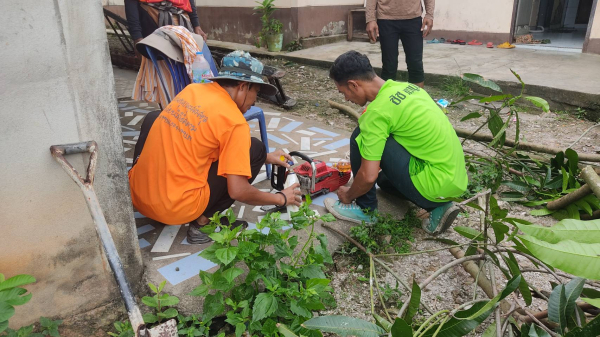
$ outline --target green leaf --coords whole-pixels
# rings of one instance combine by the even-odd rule
[[[370,322],[355,318],[343,316],[317,316],[303,323],[302,326],[308,329],[317,330],[324,332],[334,333],[342,336],[373,337],[378,337],[381,335],[386,333],[384,329]]]
[[[566,211],[568,212],[570,218],[578,220],[580,220],[579,206],[578,208],[575,204],[571,204],[566,207]]]
[[[8,320],[4,321],[0,321],[0,333],[4,332],[8,327]]]
[[[238,247],[236,247],[230,246],[230,247],[218,249],[215,253],[216,256],[223,265],[227,265],[231,263],[235,258],[237,254],[238,250]]]
[[[230,285],[236,278],[242,274],[243,274],[243,270],[239,268],[236,267],[232,267],[222,272],[223,279],[224,277]]]
[[[496,304],[518,288],[521,281],[522,277],[521,275],[517,275],[512,279],[508,281],[507,285],[504,290],[493,298],[477,311],[471,315],[465,318],[467,320],[471,320],[476,318],[493,309]]]
[[[396,318],[395,322],[391,328],[391,333],[392,337],[412,337],[413,335],[413,331],[410,325],[406,322],[400,318]]]
[[[584,200],[578,200],[573,203],[580,209],[584,211],[589,215],[592,216],[593,211],[590,205]]]
[[[565,337],[597,337],[600,330],[600,316],[598,316],[581,328],[577,327],[565,335]]]
[[[465,73],[463,74],[462,75],[462,79],[471,82],[475,83],[481,86],[498,92],[502,92],[500,87],[495,83],[493,81],[487,80],[481,76],[476,74],[469,73]]]
[[[548,306],[548,316],[549,320],[559,324],[561,330],[563,333],[567,325],[566,307],[567,303],[565,292],[565,287],[562,283],[554,288],[549,299]]]
[[[10,305],[15,306],[26,304],[32,297],[31,293],[24,296],[20,296],[27,292],[27,290],[20,288],[11,288],[1,291],[0,292],[0,302],[4,301]]]
[[[213,295],[207,295],[204,302],[203,307],[203,321],[207,321],[222,313],[225,310],[223,297],[223,293],[219,291]]]
[[[253,308],[253,320],[257,321],[269,316],[274,313],[278,306],[277,300],[272,293],[260,293],[256,298]]]
[[[494,231],[495,239],[496,237],[496,242],[499,243],[503,241],[506,234],[508,234],[510,230],[508,226],[499,222],[493,222],[490,224]]]
[[[543,216],[552,214],[556,211],[552,210],[548,210],[545,206],[544,208],[531,210],[530,213],[531,215],[536,216]]]
[[[531,225],[528,226],[516,225],[525,234],[533,236],[538,239],[551,243],[557,243],[563,240],[570,240],[581,243],[590,243],[588,244],[600,243],[600,219],[585,221],[570,219],[565,219],[550,227]]]
[[[214,243],[205,249],[200,252],[199,256],[200,256],[216,264],[217,264],[221,263],[219,259],[217,258],[215,253],[217,249],[221,249],[219,248],[223,246],[222,245]]]
[[[582,293],[583,287],[585,283],[585,279],[580,278],[576,277],[566,284],[565,287],[566,304],[565,313],[568,316],[572,315],[574,312],[576,301]]]
[[[475,319],[470,320],[464,319],[467,317],[480,310],[485,304],[485,302],[480,302],[475,304],[470,308],[455,314],[456,318],[452,318],[444,324],[437,335],[439,337],[453,337],[464,336],[476,328],[491,314],[493,310],[489,310]],[[422,335],[424,337],[432,337],[439,325],[435,325],[434,327]]]
[[[168,294],[164,294],[161,298],[160,300],[161,304],[162,307],[169,306],[177,305],[179,302],[179,298],[175,296],[169,296]]]
[[[521,330],[521,336],[524,337],[552,337],[547,332],[535,324],[531,323],[530,325],[523,324]]]
[[[527,184],[523,182],[515,180],[513,181],[502,181],[501,184],[510,188],[517,191],[524,193],[531,191],[531,187]]]
[[[590,279],[600,280],[600,243],[592,244],[581,243],[570,240],[562,240],[556,243],[551,243],[540,240],[532,236],[525,235],[523,236],[518,236],[531,253],[536,257],[545,263],[551,266],[562,270],[573,275]]]
[[[33,276],[24,274],[20,274],[12,277],[0,283],[0,291],[11,288],[18,287],[36,282],[36,280]]]
[[[293,313],[300,316],[308,318],[312,317],[312,313],[307,309],[305,307],[299,306],[297,301],[296,300],[292,300],[290,305],[290,309],[292,312]]]
[[[280,323],[276,323],[278,324],[276,325],[279,332],[285,337],[299,337],[289,329],[286,325]]]
[[[142,302],[146,305],[154,308],[158,307],[158,303],[156,298],[154,297],[145,296],[142,298]]]
[[[485,330],[481,337],[495,337],[497,336],[496,331],[496,322],[494,322]]]
[[[414,316],[418,311],[419,305],[420,305],[421,295],[421,290],[418,284],[414,279],[413,282],[409,306],[406,312],[404,319],[407,324],[410,325],[412,324],[412,320]]]
[[[464,121],[472,119],[481,117],[482,115],[480,113],[476,112],[472,112],[461,119],[460,121]]]
[[[15,310],[14,307],[4,302],[0,302],[0,322],[6,321],[15,314]]]
[[[325,273],[322,270],[320,266],[310,264],[312,265],[307,265],[302,268],[301,276],[310,279],[325,279],[326,277]]]
[[[469,227],[459,226],[455,226],[454,229],[456,232],[465,237],[472,240],[473,239],[477,237],[477,240],[482,241],[483,239],[483,235],[482,237],[481,232]]]
[[[600,298],[593,299],[589,298],[581,298],[584,302],[588,303],[596,307],[596,308],[600,308]]]
[[[193,291],[189,293],[189,295],[194,296],[204,297],[204,296],[208,295],[210,288],[205,284],[201,284],[193,290]]]
[[[159,292],[157,288],[154,284],[150,283],[148,283],[149,288],[155,293],[158,293]]]
[[[512,275],[515,276],[520,275],[522,276],[521,272],[519,268],[518,262],[512,253],[513,252],[508,252],[507,257],[504,257],[505,261],[509,268]],[[529,286],[524,277],[522,277],[519,285],[519,289],[525,301],[527,306],[531,305],[532,301],[532,296],[530,291]]]
[[[155,323],[158,321],[158,317],[155,315],[151,313],[146,313],[142,315],[144,316],[143,317],[144,323],[148,324]]]
[[[532,96],[526,96],[525,99],[531,102],[536,106],[540,108],[545,112],[551,111],[550,110],[549,105],[547,101],[541,98]]]
[[[243,323],[239,323],[235,325],[235,333],[236,337],[241,337],[242,335],[246,330],[246,325]]]
[[[509,94],[505,94],[507,95],[498,95],[487,97],[485,97],[479,100],[480,103],[494,102],[497,101],[503,101],[505,100],[513,97],[513,95]]]
[[[331,222],[336,221],[336,218],[330,213],[326,213],[320,217],[321,220],[325,222]]]
[[[174,308],[169,308],[167,309],[161,313],[161,316],[164,318],[172,318],[177,316],[178,314],[177,310]]]

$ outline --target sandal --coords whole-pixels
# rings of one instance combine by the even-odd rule
[[[469,42],[468,41],[468,45],[482,45],[483,43],[478,41],[474,39],[475,40],[473,40]]]
[[[494,46],[492,42],[488,42],[486,47],[489,48],[494,48]]]
[[[430,44],[434,44],[441,43],[440,40],[433,38],[435,39],[429,40],[428,39],[426,43]]]
[[[506,49],[512,49],[516,47],[508,42],[505,42],[497,46],[497,48]]]

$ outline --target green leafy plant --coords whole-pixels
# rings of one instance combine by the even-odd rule
[[[36,280],[33,276],[24,274],[14,276],[6,280],[4,275],[0,272],[0,333],[4,331],[8,328],[8,321],[15,313],[15,306],[23,305],[30,301],[32,295],[31,293],[27,294],[27,290],[21,287],[22,286],[36,282]]]
[[[63,320],[58,320],[54,321],[50,319],[44,317],[40,317],[40,328],[41,332],[35,332],[35,328],[33,324],[31,325],[22,327],[17,330],[7,328],[4,333],[0,334],[0,336],[5,337],[48,337],[46,336],[55,337],[60,337],[58,327],[62,324]]]
[[[210,320],[206,321],[202,320],[200,316],[194,315],[188,316],[178,315],[177,318],[178,322],[177,327],[179,335],[188,337],[209,336],[210,328],[212,321]],[[220,337],[224,337],[226,333],[222,333],[217,336]]]
[[[40,324],[42,331],[42,335],[47,336],[56,337],[60,337],[59,333],[58,328],[63,322],[62,320],[52,320],[44,317],[40,317]]]
[[[460,77],[450,76],[444,79],[442,84],[442,88],[444,92],[448,95],[452,97],[460,97],[469,94],[470,88],[467,82]]]
[[[151,283],[147,284],[154,294],[152,297],[146,296],[142,297],[142,302],[149,307],[154,309],[154,313],[147,313],[142,316],[146,324],[159,323],[166,319],[177,317],[178,313],[175,308],[168,308],[179,303],[179,298],[170,295],[166,293],[161,293],[166,283],[164,280],[158,287]]]
[[[309,331],[301,326],[304,321],[312,317],[315,310],[321,310],[335,303],[329,282],[323,270],[326,263],[333,263],[332,257],[327,249],[327,239],[325,235],[314,233],[315,224],[319,221],[334,221],[330,214],[319,216],[309,208],[311,201],[309,196],[298,212],[291,214],[291,229],[286,221],[280,219],[279,213],[267,214],[257,225],[257,229],[241,230],[241,226],[236,228],[222,227],[219,232],[215,232],[222,216],[217,213],[211,219],[211,224],[202,228],[214,240],[214,244],[201,252],[201,256],[217,264],[220,268],[212,274],[201,271],[199,276],[202,282],[190,295],[205,297],[202,320],[209,320],[218,315],[225,313],[227,322],[234,328],[237,337],[247,330],[252,335],[256,334],[271,336],[277,333],[276,323],[280,322],[289,325],[294,332],[309,336],[320,336],[319,333]],[[307,239],[304,243],[299,242],[298,237],[292,234],[292,229],[305,232]],[[249,271],[245,279],[239,279],[244,271],[236,265],[244,265]],[[237,218],[230,208],[225,215],[232,222]]]
[[[261,1],[255,1],[259,6],[254,7],[255,13],[260,15],[260,19],[262,24],[262,28],[259,35],[260,41],[259,46],[266,43],[266,36],[268,35],[281,33],[283,28],[283,24],[279,20],[275,19],[271,19],[272,14],[278,9],[275,8],[274,1],[276,0],[265,0]]]
[[[500,185],[503,177],[503,171],[501,166],[496,162],[490,159],[473,156],[465,156],[468,174],[469,176],[467,188],[461,197],[462,198],[469,198],[489,188],[491,188],[494,193]]]
[[[350,236],[366,248],[367,252],[375,254],[390,253],[407,253],[410,249],[410,242],[413,241],[413,230],[420,226],[420,221],[416,216],[414,210],[410,209],[406,214],[404,218],[400,220],[395,219],[392,215],[388,214],[372,213],[374,220],[372,224],[366,224],[352,227],[350,231]],[[354,247],[350,247],[351,243],[345,243],[341,250],[348,254],[356,256],[360,258],[354,260],[356,264],[364,264],[368,262],[368,255]]]
[[[287,51],[291,52],[301,50],[303,49],[302,42],[299,38],[298,40],[294,40],[288,43],[285,48],[286,48]]]
[[[116,331],[116,333],[112,332],[108,332],[108,336],[109,335],[113,337],[134,337],[135,335],[131,324],[128,320],[126,321],[118,321],[113,324],[114,327]]]

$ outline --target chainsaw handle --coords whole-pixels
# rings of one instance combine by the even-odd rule
[[[313,159],[310,157],[300,152],[296,151],[293,151],[288,154],[291,156],[295,156],[299,157],[305,161],[306,161],[312,164],[313,163]]]

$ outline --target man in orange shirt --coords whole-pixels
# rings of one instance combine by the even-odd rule
[[[210,238],[200,230],[216,212],[220,212],[230,207],[235,200],[252,205],[300,205],[301,198],[298,184],[275,194],[260,191],[251,185],[264,163],[289,166],[280,160],[281,155],[291,161],[290,156],[281,149],[267,154],[264,144],[260,140],[250,137],[250,129],[243,115],[255,102],[259,89],[269,95],[274,95],[277,89],[262,79],[263,64],[244,51],[234,51],[223,58],[221,71],[212,83],[190,84],[157,116],[148,116],[144,122],[134,157],[134,165],[129,172],[130,189],[133,203],[139,212],[152,219],[170,225],[189,223],[188,242],[194,244],[210,242]],[[236,225],[242,225],[243,221],[236,221]]]

